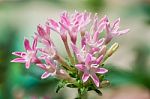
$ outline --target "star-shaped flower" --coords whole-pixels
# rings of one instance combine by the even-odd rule
[[[31,47],[28,39],[26,39],[24,40],[24,44],[26,51],[27,52],[13,52],[12,54],[20,57],[21,58],[16,58],[11,61],[12,62],[26,63],[25,64],[26,68],[28,69],[30,66],[31,62],[35,63],[39,63],[40,61],[36,56],[37,50],[36,45],[37,47],[37,38],[34,38],[34,40],[32,46],[33,47]]]
[[[96,74],[96,73],[101,74],[106,74],[104,73],[108,72],[108,70],[104,68],[100,68],[98,64],[93,64],[92,57],[92,55],[91,54],[87,54],[85,62],[85,64],[77,64],[74,66],[78,67],[76,68],[83,72],[83,74],[82,78],[83,82],[86,82],[89,78],[90,77],[91,77],[96,86],[99,87],[100,83],[99,79]]]

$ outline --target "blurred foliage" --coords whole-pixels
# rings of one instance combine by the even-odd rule
[[[10,79],[9,82],[7,82],[8,80],[9,69],[10,59],[11,52],[13,48],[14,41],[16,37],[16,33],[14,33],[18,31],[13,27],[12,27],[7,24],[5,25],[3,25],[3,29],[2,27],[0,31],[2,36],[0,38],[0,74],[1,72],[0,79],[0,83],[2,87],[1,88],[1,92],[3,96],[0,96],[4,98],[2,99],[6,99],[10,98],[11,94],[10,89],[9,91],[10,86],[9,85]]]
[[[144,44],[140,44],[140,46],[135,47],[134,51],[136,52],[135,58],[135,62],[134,60],[132,67],[134,68],[130,71],[129,70],[125,70],[119,69],[114,67],[116,66],[111,65],[107,65],[105,66],[109,68],[109,71],[106,76],[107,79],[110,80],[112,87],[115,86],[119,86],[125,84],[134,84],[143,86],[149,89],[150,91],[150,76],[149,74],[150,70],[148,69],[148,65],[147,63],[148,59],[150,56],[150,48]]]
[[[85,3],[89,10],[91,10],[93,12],[99,12],[105,5],[105,4],[104,0],[85,0]]]

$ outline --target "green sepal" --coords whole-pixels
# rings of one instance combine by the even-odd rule
[[[62,87],[63,89],[66,84],[66,82],[62,80],[58,82],[60,83],[57,84],[56,90],[56,93],[58,93]]]
[[[77,88],[78,86],[74,84],[67,84],[67,87],[73,88]]]

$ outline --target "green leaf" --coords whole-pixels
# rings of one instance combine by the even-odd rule
[[[100,90],[96,89],[94,90],[98,95],[102,96],[102,92]]]
[[[67,87],[74,88],[76,88],[79,87],[74,84],[67,84]]]
[[[66,83],[65,81],[60,81],[57,86],[56,91],[57,94],[59,92],[62,87],[63,89]]]

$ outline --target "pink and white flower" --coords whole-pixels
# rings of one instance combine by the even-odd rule
[[[96,73],[101,74],[106,74],[104,73],[108,72],[108,70],[104,68],[99,68],[99,65],[97,64],[93,64],[92,59],[92,55],[88,54],[85,61],[85,64],[77,64],[75,65],[77,69],[78,69],[83,72],[82,78],[83,82],[86,82],[89,78],[90,77],[91,77],[96,86],[99,87],[100,83],[98,76],[97,77]]]
[[[12,62],[26,63],[25,64],[26,68],[28,69],[29,68],[31,63],[40,63],[40,61],[37,57],[36,55],[37,51],[37,47],[36,49],[37,43],[37,38],[34,38],[34,41],[32,47],[31,47],[28,39],[25,39],[24,42],[24,47],[25,45],[26,52],[13,52],[12,54],[20,57],[21,58],[16,58],[11,61]]]
[[[114,37],[122,35],[128,32],[129,30],[130,29],[120,30],[119,31],[120,25],[120,18],[119,18],[112,23],[112,28],[109,21],[107,20],[108,21],[106,25],[106,32],[107,34],[106,35],[105,44],[108,44],[112,39]]]

